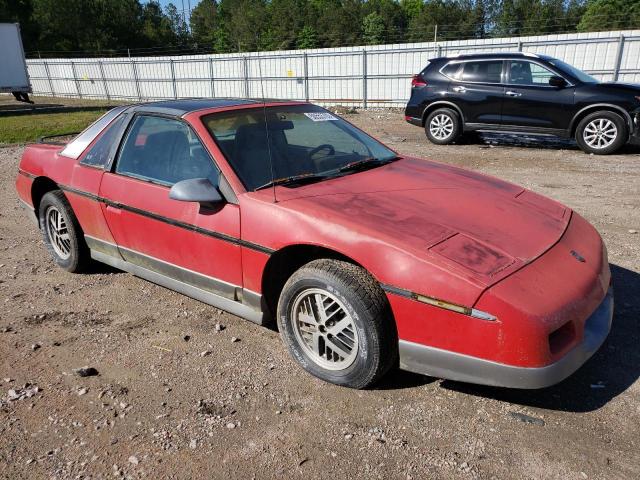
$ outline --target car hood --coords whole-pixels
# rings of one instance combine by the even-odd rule
[[[535,259],[557,242],[565,230],[572,212],[563,205],[517,186],[492,177],[444,164],[413,158],[404,158],[388,165],[323,182],[293,189],[279,188],[277,194],[280,207],[312,213],[319,219],[336,223],[352,232],[374,238],[421,257],[427,257],[433,262],[472,277],[481,285],[489,285]]]
[[[627,93],[631,95],[636,95],[640,94],[640,84],[635,84],[619,82],[602,82],[593,85],[595,88],[608,91],[609,92],[613,91],[621,93]]]

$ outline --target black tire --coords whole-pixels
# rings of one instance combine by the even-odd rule
[[[616,113],[609,111],[598,111],[588,115],[581,120],[576,128],[575,138],[580,148],[586,153],[592,153],[598,155],[612,154],[621,148],[626,142],[628,138],[628,127],[624,119]],[[611,121],[615,126],[615,139],[609,144],[600,148],[589,144],[585,136],[594,131],[592,122],[598,122],[602,120],[603,125],[608,125]],[[596,143],[598,137],[596,132]]]
[[[73,211],[62,191],[56,190],[45,194],[41,200],[39,208],[39,221],[41,230],[46,248],[58,266],[70,272],[76,273],[87,269],[91,261],[89,249],[84,239],[84,235]],[[64,227],[59,230],[60,234],[65,239],[56,242],[58,246],[54,246],[53,229],[49,216],[54,214],[54,210],[61,217]],[[68,249],[68,255],[62,254]]]
[[[278,325],[283,340],[291,355],[306,371],[323,380],[338,385],[360,389],[373,385],[398,363],[398,340],[395,326],[387,299],[379,284],[362,268],[344,261],[323,259],[310,262],[294,273],[285,284],[278,305]],[[332,345],[339,345],[347,350],[352,343],[351,364],[333,369],[320,365],[310,352],[311,347],[305,344],[296,322],[293,310],[296,305],[305,305],[299,299],[309,298],[316,291],[321,291],[337,299],[345,309],[337,312],[334,318],[347,318],[339,316],[346,311],[353,323],[348,331],[357,336],[357,346],[341,333],[336,334],[332,340],[317,341],[326,348],[324,362],[330,363],[329,357],[337,355],[330,352]],[[326,320],[326,338],[331,339],[330,320]],[[321,326],[313,327],[318,335]],[[313,311],[317,313],[317,303]],[[341,343],[336,342],[336,337]]]
[[[440,145],[452,144],[459,136],[461,132],[461,123],[460,118],[457,112],[448,108],[441,108],[433,111],[426,118],[424,126],[426,135],[430,142]],[[435,129],[437,128],[435,122],[441,125],[445,124],[448,128],[441,130],[440,135]]]

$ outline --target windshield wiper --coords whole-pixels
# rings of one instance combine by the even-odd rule
[[[373,157],[369,157],[362,159],[344,165],[337,170],[340,172],[345,172],[356,171],[381,165],[392,162],[400,157],[393,157],[384,159],[380,159]]]
[[[266,183],[254,189],[258,190],[274,186],[281,185],[287,185],[305,183],[322,180],[329,176],[325,173],[321,174],[313,173],[306,173],[285,177],[279,178]]]

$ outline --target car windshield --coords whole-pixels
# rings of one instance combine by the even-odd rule
[[[302,105],[283,105],[274,107],[243,109],[213,114],[203,117],[203,122],[247,190],[252,191],[275,184],[293,186],[347,174],[381,165],[397,158],[395,153],[353,126],[326,110],[316,106],[306,104]]]
[[[548,61],[557,68],[566,73],[572,76],[581,82],[586,83],[600,83],[597,79],[578,69],[569,64],[557,59],[552,58]]]

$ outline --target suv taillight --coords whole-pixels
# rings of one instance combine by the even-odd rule
[[[422,77],[418,74],[414,75],[413,75],[412,79],[411,84],[412,87],[423,87],[427,85],[427,84]]]

